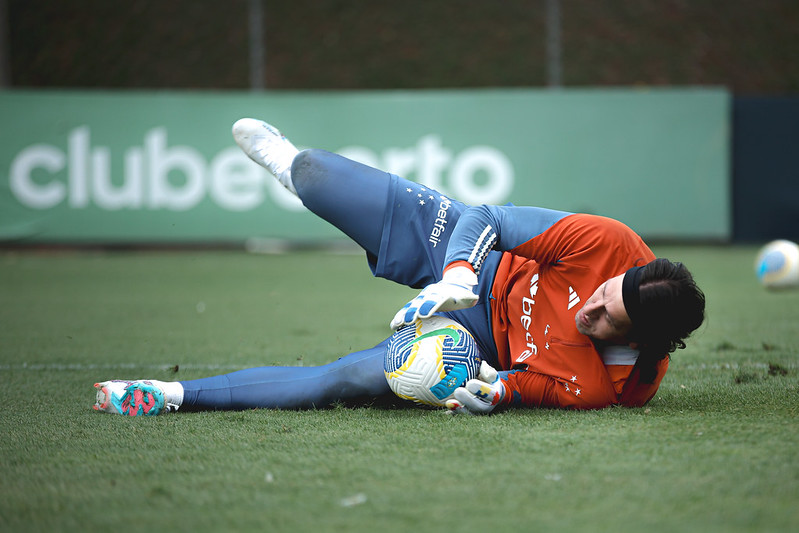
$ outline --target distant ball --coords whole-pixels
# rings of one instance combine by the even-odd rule
[[[443,406],[452,395],[453,391],[468,380],[476,377],[479,371],[481,360],[480,354],[474,338],[461,324],[442,316],[433,316],[404,327],[397,331],[389,340],[384,362],[385,376],[390,387],[397,396],[421,404],[432,406]]]
[[[759,251],[755,263],[755,272],[759,280],[765,287],[774,289],[795,287],[799,286],[799,245],[787,240],[776,240],[767,244]]]

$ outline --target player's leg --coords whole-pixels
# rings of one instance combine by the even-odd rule
[[[332,153],[315,149],[299,152],[276,128],[256,119],[242,119],[233,126],[233,134],[237,143],[251,159],[271,172],[288,189],[295,193],[311,211],[340,229],[363,248],[375,275],[418,288],[440,279],[448,236],[455,221],[465,206],[425,187]]]
[[[177,410],[236,410],[258,408],[291,409],[322,408],[339,401],[376,398],[392,394],[385,378],[383,368],[387,340],[370,349],[353,353],[325,365],[310,367],[281,367],[277,366],[254,368],[201,379],[177,382],[164,382],[153,380],[139,380],[133,381],[115,380],[97,384],[96,410],[133,416],[154,415]]]
[[[366,251],[370,267],[375,275],[412,287],[421,287],[439,280],[442,272],[447,240],[452,226],[466,206],[424,186],[323,150],[314,149],[301,152],[294,158],[291,170],[292,178],[298,194],[306,207],[347,234]]]
[[[308,150],[302,153],[276,128],[260,120],[245,118],[236,122],[232,130],[234,139],[241,149],[255,162],[269,171],[285,187],[300,198],[308,209],[340,229],[370,254],[377,255],[379,247],[380,231],[385,213],[385,202],[390,174],[321,150]]]
[[[183,407],[190,409],[236,409],[265,408],[284,409],[323,408],[335,402],[364,398],[374,398],[391,393],[385,378],[383,367],[387,341],[372,348],[350,354],[326,365],[311,367],[265,367],[249,369],[214,377],[182,382],[184,390]]]
[[[292,181],[298,195],[306,207],[315,214],[335,226],[365,250],[369,257],[376,257],[379,253],[384,221],[387,215],[387,197],[394,177],[385,172],[354,161],[333,153],[317,149],[309,149],[298,153],[294,159],[291,168]]]

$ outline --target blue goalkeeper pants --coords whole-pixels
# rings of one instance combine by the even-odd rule
[[[292,165],[292,180],[300,198],[308,209],[335,226],[363,248],[373,274],[411,287],[420,288],[440,280],[448,240],[457,219],[467,206],[423,186],[322,150],[306,150],[297,155]],[[388,339],[371,348],[352,353],[328,364],[314,367],[260,367],[202,379],[181,382],[184,388],[184,407],[191,409],[231,409],[270,408],[284,409],[321,408],[340,401],[375,398],[392,394],[384,377],[383,364]],[[480,303],[473,308],[445,314],[464,325],[476,339],[482,357],[496,365],[496,352],[490,328],[490,291],[500,253],[492,252],[482,268],[478,288]]]

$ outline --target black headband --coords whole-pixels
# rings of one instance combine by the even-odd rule
[[[639,290],[640,280],[644,266],[633,267],[626,271],[623,279],[622,290],[623,302],[628,315],[633,325],[634,326],[641,321],[642,315],[642,307],[640,299],[640,294]]]

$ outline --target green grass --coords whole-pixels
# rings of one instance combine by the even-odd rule
[[[438,412],[373,406],[300,412],[267,411],[182,413],[150,419],[131,419],[92,412],[93,382],[111,378],[192,379],[252,366],[318,364],[375,343],[388,334],[387,321],[414,291],[371,277],[362,257],[308,253],[259,257],[235,252],[128,253],[3,252],[0,258],[0,531],[83,531],[102,528],[157,527],[162,530],[381,531],[487,530],[492,531],[779,531],[793,529],[799,518],[799,292],[775,293],[760,289],[752,275],[753,248],[659,247],[656,253],[687,262],[708,295],[708,319],[686,350],[677,352],[657,397],[645,408],[578,412],[516,409],[489,417],[447,417]]]

